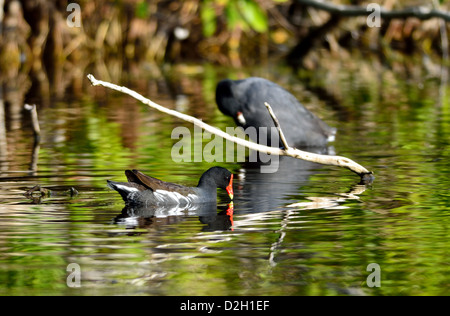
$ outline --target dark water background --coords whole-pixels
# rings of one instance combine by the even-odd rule
[[[377,179],[369,187],[358,185],[359,178],[348,170],[318,165],[288,158],[281,159],[279,172],[264,174],[257,168],[236,162],[173,162],[170,149],[179,139],[171,139],[172,129],[184,125],[193,132],[194,126],[148,108],[132,99],[101,87],[91,87],[83,74],[81,88],[76,94],[69,89],[44,101],[37,89],[31,89],[24,101],[37,104],[42,135],[33,157],[33,138],[29,114],[20,107],[5,102],[6,122],[6,143],[0,161],[0,295],[435,295],[449,295],[450,275],[449,257],[450,241],[449,163],[450,113],[448,86],[439,79],[422,76],[397,77],[384,70],[362,78],[360,69],[347,69],[330,81],[326,75],[305,73],[299,79],[283,68],[232,71],[200,65],[169,69],[157,74],[144,67],[121,83],[166,106],[195,116],[224,130],[235,123],[218,111],[214,101],[215,83],[226,77],[240,78],[255,75],[273,80],[294,93],[305,105],[339,131],[332,146],[336,154],[351,158],[374,172]],[[169,210],[123,210],[124,205],[119,195],[106,187],[106,179],[125,180],[124,169],[136,168],[163,180],[194,186],[203,172],[214,164],[226,167],[236,175],[234,213],[227,212],[228,198],[220,191],[217,207],[186,213]],[[77,263],[81,269],[81,288],[67,287],[67,265]],[[366,267],[375,262],[381,269],[381,287],[369,287],[366,280],[370,273]],[[32,200],[23,194],[37,184],[51,190],[53,195]],[[317,92],[321,89],[335,90],[339,104]],[[67,191],[73,186],[79,194],[72,197]],[[204,147],[210,139],[203,139]]]

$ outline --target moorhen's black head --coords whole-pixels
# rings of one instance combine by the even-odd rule
[[[220,111],[224,114],[233,117],[236,121],[237,124],[241,125],[245,125],[245,120],[242,114],[242,107],[237,97],[233,94],[233,89],[235,84],[236,83],[229,79],[226,79],[219,82],[216,88],[216,102]]]
[[[204,172],[199,181],[198,187],[212,187],[224,189],[226,190],[231,199],[233,199],[233,187],[232,189],[233,174],[225,168],[219,167],[213,167]]]

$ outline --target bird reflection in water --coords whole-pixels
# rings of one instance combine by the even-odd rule
[[[233,230],[233,218],[234,206],[232,201],[226,207],[218,205],[215,203],[200,203],[187,208],[161,206],[157,207],[136,207],[126,206],[119,215],[114,218],[114,223],[126,226],[127,229],[144,228],[161,228],[167,225],[175,224],[184,221],[191,217],[198,216],[199,221],[206,225],[201,229],[204,231]]]

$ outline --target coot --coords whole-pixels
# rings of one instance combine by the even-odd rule
[[[115,182],[107,180],[109,188],[118,191],[127,205],[156,206],[169,206],[174,205],[187,208],[196,203],[215,203],[217,198],[217,188],[225,189],[232,200],[233,198],[233,187],[232,189],[233,174],[226,169],[221,167],[212,167],[203,174],[200,179],[197,187],[188,187],[177,184],[166,182],[160,180],[144,174],[137,170],[126,170],[125,172],[128,182]]]
[[[257,139],[252,139],[253,141],[270,146],[276,146],[283,147],[277,131],[270,128],[275,126],[264,104],[266,102],[270,104],[274,112],[280,123],[282,130],[286,137],[287,141],[290,146],[299,148],[306,147],[325,147],[329,141],[333,141],[337,129],[329,126],[306,108],[290,93],[278,85],[266,79],[255,77],[251,77],[243,80],[235,80],[226,79],[219,82],[216,89],[216,102],[221,112],[234,118],[237,125],[241,126],[245,129],[252,127],[256,128]],[[277,140],[277,144],[272,144],[271,139]],[[250,138],[254,138],[251,133],[248,133]]]

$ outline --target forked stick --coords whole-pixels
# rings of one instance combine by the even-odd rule
[[[284,134],[282,130],[279,122],[277,118],[270,105],[266,102],[264,104],[268,110],[270,115],[272,118],[277,129],[279,133],[280,138],[283,144],[285,149],[287,150],[291,147],[288,144]]]
[[[114,84],[96,79],[92,74],[88,74],[87,76],[93,86],[101,86],[124,93],[149,106],[157,110],[194,124],[207,131],[244,147],[271,155],[288,156],[325,165],[331,165],[346,168],[358,174],[361,178],[362,182],[371,182],[373,179],[372,172],[350,159],[340,156],[333,156],[323,155],[307,152],[291,147],[287,147],[283,149],[275,147],[270,147],[252,142],[235,136],[230,135],[217,128],[207,124],[196,118],[164,107],[156,103],[134,91],[126,87],[122,87]],[[281,127],[277,130],[281,131]]]

